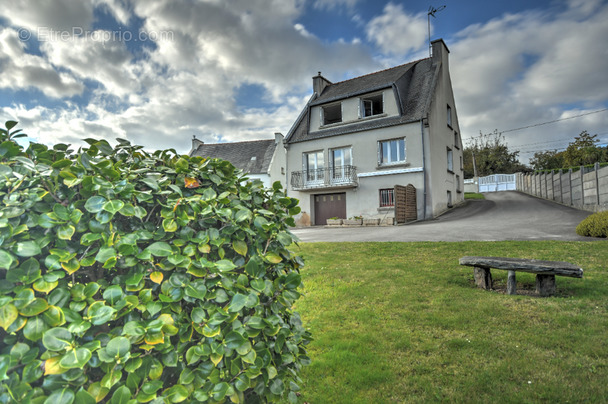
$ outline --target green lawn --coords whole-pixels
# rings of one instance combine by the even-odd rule
[[[608,242],[548,242],[383,243],[308,243],[297,247],[308,263],[303,271],[305,296],[298,300],[297,309],[316,340],[308,346],[312,364],[303,370],[302,404],[349,403],[455,402],[470,403],[509,402],[607,402],[608,396]],[[472,268],[458,266],[458,258],[467,255],[503,256],[568,261],[581,266],[585,271],[583,279],[557,277],[557,297],[543,298],[530,295],[534,288],[534,274],[517,273],[518,288],[529,295],[514,296],[477,289],[473,283]],[[496,287],[505,288],[507,271],[492,270]]]

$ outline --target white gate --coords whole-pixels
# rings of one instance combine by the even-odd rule
[[[516,183],[515,174],[497,174],[479,178],[479,192],[492,192],[512,190],[516,190]]]

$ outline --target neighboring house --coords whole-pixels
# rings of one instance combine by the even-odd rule
[[[448,50],[442,39],[432,42],[432,57],[338,83],[332,83],[319,74],[313,78],[313,95],[287,135],[285,140],[290,181],[289,195],[299,199],[302,213],[298,219],[298,225],[323,225],[326,219],[334,216],[344,218],[359,216],[392,220],[395,215],[394,185],[413,185],[416,190],[415,215],[418,220],[434,218],[451,207],[464,201],[463,184],[462,144],[448,65]]]
[[[244,171],[250,179],[260,179],[263,183],[265,187],[271,187],[274,181],[280,181],[285,189],[286,183],[286,157],[285,150],[283,146],[283,136],[279,133],[275,133],[275,139],[226,143],[206,144],[202,141],[196,138],[192,138],[192,148],[188,155],[193,156],[199,156],[209,158],[217,158],[229,161],[236,167]]]

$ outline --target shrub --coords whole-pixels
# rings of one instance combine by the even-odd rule
[[[578,235],[590,237],[608,237],[608,211],[601,212],[595,213],[589,216],[579,223],[576,228],[576,232]]]
[[[180,156],[171,150],[150,153],[121,139],[115,148],[103,140],[85,139],[89,146],[75,152],[62,143],[50,148],[32,142],[25,151],[14,140],[20,131],[10,131],[17,123],[10,120],[0,132],[0,397],[0,403],[151,403],[276,401],[282,397],[297,402],[298,370],[309,361],[305,348],[311,337],[291,307],[300,295],[302,259],[287,248],[295,241],[288,229],[299,210],[296,199],[285,197],[278,182],[270,189],[264,189],[260,182],[245,182],[242,174],[226,161]]]

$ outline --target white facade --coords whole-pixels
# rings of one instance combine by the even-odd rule
[[[318,221],[323,214],[316,210],[327,209],[323,202],[341,205],[336,208],[343,218],[359,216],[365,218],[392,219],[395,214],[390,198],[395,185],[413,185],[416,189],[418,219],[431,219],[464,200],[464,192],[462,165],[462,147],[455,104],[448,69],[448,51],[443,41],[434,41],[433,46],[433,57],[423,63],[394,68],[396,73],[407,72],[383,88],[372,88],[367,91],[357,81],[336,83],[335,87],[320,75],[313,79],[315,91],[325,95],[326,101],[316,93],[286,138],[288,172],[290,176],[289,195],[299,199],[302,212],[298,220],[298,225],[325,224]],[[378,82],[393,73],[390,69],[374,75],[364,76],[365,84]],[[342,89],[357,90],[356,94],[344,94],[342,98],[337,90]]]

